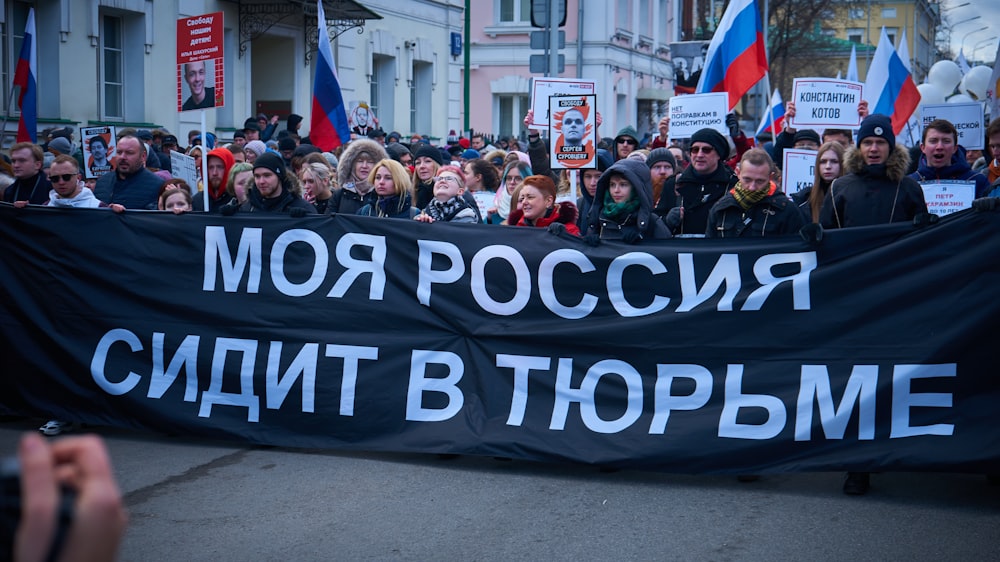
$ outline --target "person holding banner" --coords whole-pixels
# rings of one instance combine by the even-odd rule
[[[696,131],[691,138],[691,164],[676,179],[677,204],[662,219],[674,235],[690,234],[702,237],[707,229],[710,211],[713,205],[738,183],[738,178],[725,163],[730,151],[729,143],[723,135],[713,129],[706,128]]]
[[[989,151],[988,155],[990,158],[987,168],[987,178],[993,188],[991,196],[1000,196],[1000,116],[990,122],[986,130],[987,147]]]
[[[990,190],[989,180],[982,174],[971,169],[958,143],[958,131],[950,121],[943,119],[935,119],[925,127],[920,145],[921,154],[916,171],[908,176],[921,183],[942,180],[957,180],[975,183],[975,198],[984,197]]]
[[[220,208],[220,212],[225,215],[231,215],[237,208],[242,213],[287,214],[295,218],[317,213],[315,207],[301,198],[301,188],[296,179],[287,170],[280,156],[269,152],[256,159],[253,170],[254,182],[247,196],[247,200],[243,205],[239,205],[234,198],[228,205]]]
[[[770,237],[798,233],[806,221],[795,204],[779,190],[773,179],[775,166],[769,155],[762,148],[754,148],[744,154],[739,164],[737,185],[718,201],[711,209],[706,232],[708,238]]]
[[[477,214],[473,207],[463,196],[466,191],[466,177],[459,167],[449,165],[439,168],[434,187],[434,197],[424,210],[416,216],[415,220],[430,223],[436,222],[473,223],[480,222]]]
[[[118,161],[115,171],[104,175],[98,179],[94,192],[99,199],[109,204],[120,204],[129,209],[143,209],[152,210],[156,208],[160,190],[164,181],[146,168],[146,147],[137,137],[129,135],[119,139],[116,148],[118,152]]]
[[[834,180],[842,176],[844,172],[844,161],[845,149],[838,141],[824,143],[816,154],[814,181],[813,185],[792,195],[792,199],[798,206],[807,222],[818,223],[823,202],[829,191],[830,186]]]
[[[373,204],[376,199],[376,195],[369,180],[369,176],[376,163],[389,158],[388,154],[382,146],[369,139],[359,139],[349,143],[339,159],[339,164],[337,168],[337,183],[339,187],[335,192],[329,209],[330,213],[357,214],[360,209],[366,205]]]
[[[358,215],[382,218],[409,219],[416,217],[418,210],[412,206],[413,196],[412,184],[406,169],[398,162],[390,158],[386,158],[375,164],[368,177],[367,183],[374,186],[372,191],[376,194],[376,200],[362,207],[357,213]]]
[[[579,236],[580,232],[576,224],[578,217],[578,211],[574,203],[567,201],[556,203],[556,185],[549,176],[539,175],[532,175],[525,178],[520,188],[520,208],[511,208],[507,224],[514,226],[548,228],[555,232],[566,232],[575,236]]]
[[[617,161],[602,174],[598,182],[588,222],[588,238],[621,240],[628,244],[636,244],[643,240],[666,239],[672,237],[669,231],[653,212],[652,184],[649,167],[645,163],[629,158]]]
[[[208,183],[209,205],[208,212],[216,213],[220,207],[228,204],[235,198],[227,192],[226,185],[230,171],[235,163],[234,155],[226,148],[215,148],[207,154],[208,170]],[[206,211],[203,196],[198,196],[194,202],[194,211],[201,212]]]

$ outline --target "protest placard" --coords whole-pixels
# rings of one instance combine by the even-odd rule
[[[817,151],[801,149],[786,149],[783,156],[782,179],[782,190],[788,195],[792,194],[812,186],[815,179],[815,167]]]
[[[704,128],[712,128],[724,135],[729,136],[728,128],[725,124],[725,118],[728,112],[728,93],[716,93],[675,96],[670,99],[670,125],[669,136],[670,140],[690,138],[697,131]]]
[[[529,124],[535,128],[544,128],[549,126],[549,98],[555,96],[571,96],[594,95],[596,91],[596,84],[594,80],[558,78],[533,78],[531,89],[531,109],[533,113],[533,121]]]
[[[970,208],[975,197],[975,182],[959,180],[934,180],[920,183],[924,193],[924,198],[929,212],[935,215],[944,216],[965,209]]]
[[[921,126],[925,127],[936,119],[944,119],[952,123],[958,131],[958,144],[968,149],[984,149],[985,143],[984,108],[982,102],[963,103],[928,104],[921,107]]]
[[[177,19],[177,111],[185,111],[215,107],[222,107],[224,103],[223,12],[216,12],[197,16]]]
[[[550,144],[550,160],[552,169],[576,169],[596,167],[596,96],[592,95],[582,96],[554,96],[550,98],[549,112],[551,116],[549,128],[549,138],[554,140]]]
[[[810,128],[817,129],[830,128],[857,128],[860,124],[861,118],[858,112],[858,106],[862,98],[863,84],[858,82],[825,78],[798,78],[793,81],[793,93],[792,100],[795,105],[795,116],[789,119],[789,126],[795,128]]]
[[[95,127],[85,127],[81,128],[85,166],[85,178],[96,178],[114,170],[118,159],[115,154],[116,140],[116,128],[112,126],[99,126]]]
[[[194,157],[175,151],[170,151],[171,167],[171,173],[172,177],[184,180],[191,188],[192,194],[197,193],[198,178],[196,165]]]

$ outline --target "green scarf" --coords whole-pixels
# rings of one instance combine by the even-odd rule
[[[770,188],[754,191],[750,191],[743,188],[739,182],[732,191],[734,197],[736,201],[744,211],[749,209],[762,200],[769,194]]]
[[[638,210],[639,206],[639,202],[638,198],[633,190],[629,199],[621,203],[615,203],[610,191],[605,192],[604,202],[602,212],[605,217],[620,224],[631,214]]]

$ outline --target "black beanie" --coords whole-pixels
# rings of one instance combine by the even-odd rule
[[[655,163],[666,161],[676,170],[677,167],[676,160],[670,150],[664,147],[659,147],[649,152],[646,161],[647,165],[651,170]]]
[[[294,151],[297,146],[294,140],[290,137],[286,137],[278,140],[278,149],[281,151],[289,150]]]
[[[895,147],[895,137],[892,126],[891,119],[887,116],[880,114],[871,114],[862,121],[857,138],[857,146],[860,148],[863,139],[874,136],[884,138],[888,143],[891,152]]]
[[[443,158],[440,150],[428,144],[420,143],[419,147],[414,154],[414,161],[422,157],[426,157],[431,159],[439,165],[443,165]]]
[[[803,129],[796,132],[793,138],[793,144],[797,143],[802,140],[814,142],[818,146],[822,143],[819,134],[815,131],[811,129]]]
[[[706,143],[713,147],[720,156],[722,161],[729,159],[729,144],[725,137],[714,129],[707,128],[703,128],[694,133],[690,140],[692,145],[696,142],[701,142]]]
[[[266,152],[257,157],[253,164],[253,169],[264,168],[270,170],[284,182],[285,174],[285,166],[281,157],[270,152]]]

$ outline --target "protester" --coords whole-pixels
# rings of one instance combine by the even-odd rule
[[[350,142],[340,158],[337,173],[337,183],[339,187],[334,193],[329,213],[357,214],[360,209],[375,202],[376,196],[369,181],[370,174],[374,169],[376,163],[389,158],[383,147],[374,141],[365,138]]]
[[[376,196],[375,201],[364,205],[356,214],[381,218],[413,219],[418,211],[412,204],[413,198],[411,181],[405,168],[398,162],[389,158],[384,158],[375,164],[368,178],[367,183],[374,186],[373,191]]]
[[[830,188],[830,196],[825,198],[820,215],[820,222],[824,228],[835,228],[861,226],[913,220],[916,216],[928,213],[922,190],[916,181],[906,176],[905,172],[909,164],[909,155],[903,145],[897,145],[889,117],[879,114],[873,114],[864,119],[859,130],[857,149],[849,150],[845,158],[845,175],[834,182]]]
[[[989,196],[996,197],[1000,196],[1000,117],[995,117],[989,124],[986,130],[987,146],[990,158],[987,168],[987,178],[990,183],[992,190]]]
[[[11,163],[15,180],[3,193],[3,201],[8,202],[26,201],[28,204],[41,205],[48,201],[52,185],[42,168],[44,156],[42,149],[37,145],[30,143],[16,143],[10,148]]]
[[[500,179],[500,186],[497,191],[492,207],[488,211],[490,224],[498,224],[508,219],[512,206],[516,206],[516,199],[512,200],[512,196],[525,177],[533,175],[530,166],[519,160],[506,165]]]
[[[49,178],[53,187],[49,194],[49,200],[44,204],[53,207],[95,208],[108,207],[117,212],[121,212],[125,209],[120,205],[108,205],[98,200],[90,189],[86,188],[80,179],[79,164],[76,159],[66,155],[59,155],[54,159],[49,171]],[[23,207],[27,205],[27,201],[14,201],[14,206]]]
[[[298,176],[304,188],[304,197],[314,205],[319,214],[329,214],[331,202],[333,198],[332,187],[332,176],[330,168],[324,163],[313,163],[304,164]]]
[[[821,209],[824,201],[834,180],[842,176],[845,172],[844,162],[846,150],[838,141],[824,143],[817,152],[815,164],[814,181],[811,186],[792,195],[793,202],[797,204],[807,222],[818,223]]]
[[[920,148],[922,154],[919,158],[917,170],[908,176],[921,183],[929,183],[941,180],[952,180],[970,182],[975,184],[975,198],[986,196],[990,190],[989,181],[985,175],[972,170],[958,142],[958,131],[952,123],[943,119],[936,119],[927,124],[923,132]]]
[[[691,136],[691,164],[675,178],[675,188],[677,195],[677,205],[664,216],[664,221],[673,234],[703,236],[707,228],[709,214],[713,205],[735,186],[738,180],[735,174],[725,163],[730,151],[728,140],[714,129],[705,128],[697,131]]]
[[[675,177],[678,172],[676,161],[673,154],[668,148],[660,147],[650,151],[645,162],[649,169],[652,183],[652,200],[654,204],[654,212],[660,215],[666,214],[671,209],[676,206]]]
[[[739,183],[713,206],[710,212],[706,233],[707,238],[766,237],[798,233],[805,223],[805,219],[794,203],[779,190],[773,180],[775,165],[764,149],[756,148],[746,152],[740,162],[738,172]]]
[[[587,235],[603,239],[621,240],[628,244],[636,244],[643,240],[664,239],[672,237],[669,230],[653,213],[652,182],[649,168],[645,163],[629,158],[617,161],[603,173],[598,181],[594,198],[595,203],[590,209]]]
[[[664,116],[659,121],[657,127],[658,135],[649,142],[648,147],[651,150],[658,148],[668,147],[672,144],[668,137],[669,131],[670,120],[669,116]]]
[[[614,140],[614,146],[613,155],[615,161],[625,158],[633,151],[637,149],[639,145],[638,133],[633,126],[626,126],[619,131]]]
[[[242,213],[287,214],[297,218],[309,214],[316,214],[316,208],[301,198],[298,182],[287,170],[280,156],[266,152],[255,161],[253,170],[254,182],[243,205],[238,205],[235,200],[219,210],[224,214],[231,214],[237,208]]]
[[[496,191],[499,186],[499,176],[494,166],[482,158],[467,161],[463,170],[466,183],[467,193],[471,194],[477,205],[480,217],[487,217],[489,209],[496,195]]]
[[[589,216],[596,192],[598,182],[605,171],[614,163],[610,152],[605,149],[597,149],[596,153],[597,169],[583,169],[581,176],[581,182],[580,195],[577,199],[576,204],[579,214],[577,225],[581,233],[586,232],[589,227]]]
[[[267,149],[265,143],[259,140],[250,140],[244,147],[244,153],[247,163],[253,164],[256,158],[265,153]]]
[[[116,170],[99,178],[96,185],[95,194],[100,200],[110,204],[120,204],[129,209],[155,209],[163,180],[145,168],[146,157],[144,144],[133,136],[126,136],[119,139],[116,149],[118,153],[118,161]]]
[[[234,165],[230,169],[226,184],[226,191],[231,196],[241,205],[246,202],[247,194],[252,185],[253,177],[253,165],[249,163],[239,163]]]
[[[429,223],[438,222],[475,223],[479,222],[478,216],[475,210],[463,196],[466,186],[464,173],[458,168],[454,166],[444,166],[438,169],[438,174],[434,180],[434,198],[422,212],[415,217],[416,220]]]
[[[415,193],[415,201],[418,208],[424,208],[433,197],[433,179],[437,174],[437,170],[445,163],[441,151],[428,144],[422,143],[414,151],[413,156],[414,170],[411,178]]]
[[[772,157],[778,169],[783,168],[783,153],[788,148],[803,148],[811,150],[815,150],[822,144],[829,142],[838,142],[846,149],[852,145],[851,139],[852,135],[851,131],[847,129],[825,129],[821,140],[815,130],[808,133],[804,130],[800,131],[787,125],[789,121],[796,116],[796,107],[794,102],[790,101],[786,103],[785,114],[786,124],[784,128],[776,137],[772,148]],[[863,119],[869,115],[868,110],[868,101],[860,100],[857,110],[859,117]],[[796,136],[800,133],[804,133],[800,136]]]
[[[508,224],[513,226],[548,227],[556,223],[561,225],[558,229],[579,237],[580,232],[576,224],[578,217],[578,210],[572,202],[567,201],[556,203],[556,185],[549,176],[539,175],[530,175],[524,179],[524,183],[521,187],[521,207],[512,209],[508,218]]]
[[[180,214],[194,210],[192,196],[189,190],[179,187],[174,187],[163,191],[159,198],[158,209],[164,211],[170,211],[176,214]]]
[[[216,148],[208,152],[207,162],[209,207],[207,211],[215,213],[221,207],[233,201],[233,196],[227,192],[226,185],[230,171],[235,163],[232,153],[227,148]],[[201,212],[205,210],[204,196],[198,196],[194,202],[194,210]]]

